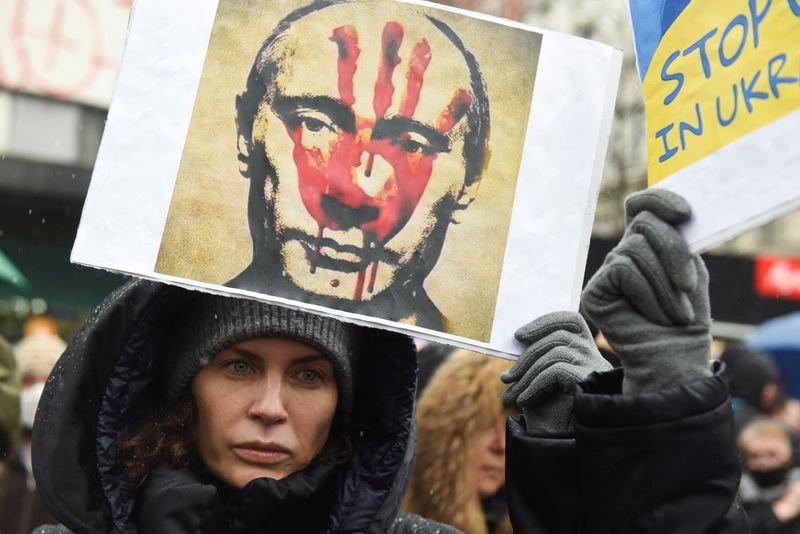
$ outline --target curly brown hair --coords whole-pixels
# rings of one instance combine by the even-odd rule
[[[504,413],[503,394],[506,387],[499,375],[511,366],[511,362],[465,350],[458,350],[451,355],[435,372],[419,401],[417,412],[417,453],[402,510],[450,525],[470,534],[487,534],[487,519],[471,469],[464,468],[470,464],[469,454],[481,429],[491,427]],[[505,513],[494,532],[511,532],[510,520]]]
[[[176,468],[186,468],[201,461],[196,446],[196,434],[195,430],[196,408],[194,400],[188,390],[171,405],[157,409],[138,424],[139,431],[120,445],[120,461],[124,469],[125,479],[130,489],[137,490],[142,486],[158,463],[165,462]]]

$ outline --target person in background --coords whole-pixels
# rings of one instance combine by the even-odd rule
[[[44,384],[59,358],[66,348],[67,343],[56,334],[41,330],[33,330],[33,333],[25,336],[14,346],[14,354],[16,361],[22,389],[26,389],[36,385]]]
[[[729,378],[735,426],[737,432],[741,431],[750,421],[765,416],[781,422],[788,431],[792,445],[794,465],[800,466],[800,401],[787,397],[779,368],[769,355],[755,351],[738,342],[727,343],[719,358],[726,366]]]
[[[14,446],[18,439],[19,419],[20,408],[18,378],[16,372],[16,366],[11,345],[0,335],[0,533],[7,533],[5,522],[7,517],[16,509],[8,507],[5,501],[5,495],[10,474],[9,466]]]
[[[730,392],[737,429],[741,429],[751,420],[760,415],[775,416],[785,410],[787,399],[780,381],[780,376],[777,366],[767,355],[756,352],[739,343],[729,343],[718,359],[725,364],[730,382]]]
[[[38,335],[43,335],[58,336],[58,326],[56,321],[52,316],[46,315],[34,315],[26,320],[23,326],[23,339],[26,338]]]
[[[19,420],[19,388],[15,362],[11,346],[4,338],[0,337],[0,477],[9,454],[17,439]]]
[[[747,511],[753,534],[791,534],[800,533],[800,468],[794,467],[792,460],[792,448],[789,431],[780,423],[762,416],[749,422],[740,432],[737,439],[743,458],[745,469],[742,477],[739,495]]]
[[[19,415],[20,435],[10,455],[6,472],[0,481],[0,533],[5,534],[26,534],[36,527],[56,521],[39,497],[37,492],[32,470],[31,451],[31,440],[37,406],[48,377],[66,347],[66,343],[53,332],[50,321],[37,320],[34,323],[28,322],[24,330],[27,334],[13,349],[20,386],[20,408]]]
[[[794,442],[795,448],[798,449],[798,441],[800,441],[800,400],[791,398],[787,398],[784,408],[774,415],[774,418],[778,419],[788,426],[792,430],[794,437]],[[800,461],[797,460],[798,452],[796,449],[796,461],[800,466]]]
[[[417,411],[417,455],[403,506],[406,511],[450,525],[470,534],[504,534],[512,532],[503,488],[505,481],[505,429],[507,416],[517,413],[515,408],[504,406],[502,398],[505,387],[498,375],[510,367],[511,362],[465,350],[456,350],[434,372],[420,398]]]

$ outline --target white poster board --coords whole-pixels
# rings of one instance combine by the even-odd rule
[[[209,291],[249,296],[498,355],[519,354],[515,328],[544,313],[577,307],[621,64],[621,51],[591,41],[418,1],[317,2],[312,10],[300,1],[207,2],[142,0],[134,6],[130,32],[109,117],[72,255],[73,262]]]
[[[683,231],[693,251],[701,251],[720,244],[800,207],[800,179],[796,170],[800,164],[800,144],[796,143],[800,122],[800,4],[797,0],[734,2],[726,0],[628,0],[646,106],[649,183],[682,194],[693,207],[693,218]]]

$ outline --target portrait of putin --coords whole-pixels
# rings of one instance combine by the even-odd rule
[[[449,231],[470,214],[472,203],[479,197],[491,158],[509,157],[492,146],[494,107],[481,63],[455,28],[433,9],[386,0],[317,0],[288,11],[265,35],[251,62],[243,87],[234,97],[237,169],[248,185],[246,219],[252,245],[251,261],[221,285],[449,332],[448,316],[428,293],[425,282],[440,262]],[[464,269],[481,269],[486,265],[498,270],[497,258],[481,258],[479,252]],[[520,98],[526,116],[531,88]],[[495,209],[507,222],[509,207]],[[517,166],[521,155],[511,154]]]

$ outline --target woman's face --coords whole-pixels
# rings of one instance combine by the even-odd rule
[[[197,436],[199,453],[206,466],[215,476],[238,490],[254,479],[264,477],[281,479],[308,466],[327,441],[337,404],[338,394],[332,363],[317,350],[300,342],[275,338],[259,338],[238,343],[222,351],[194,377],[191,388],[197,407]]]
[[[476,435],[469,451],[469,464],[472,468],[474,480],[480,497],[484,498],[495,494],[505,483],[506,418],[514,415],[518,412],[512,408],[506,408],[502,416],[498,417],[492,426],[483,430]]]

